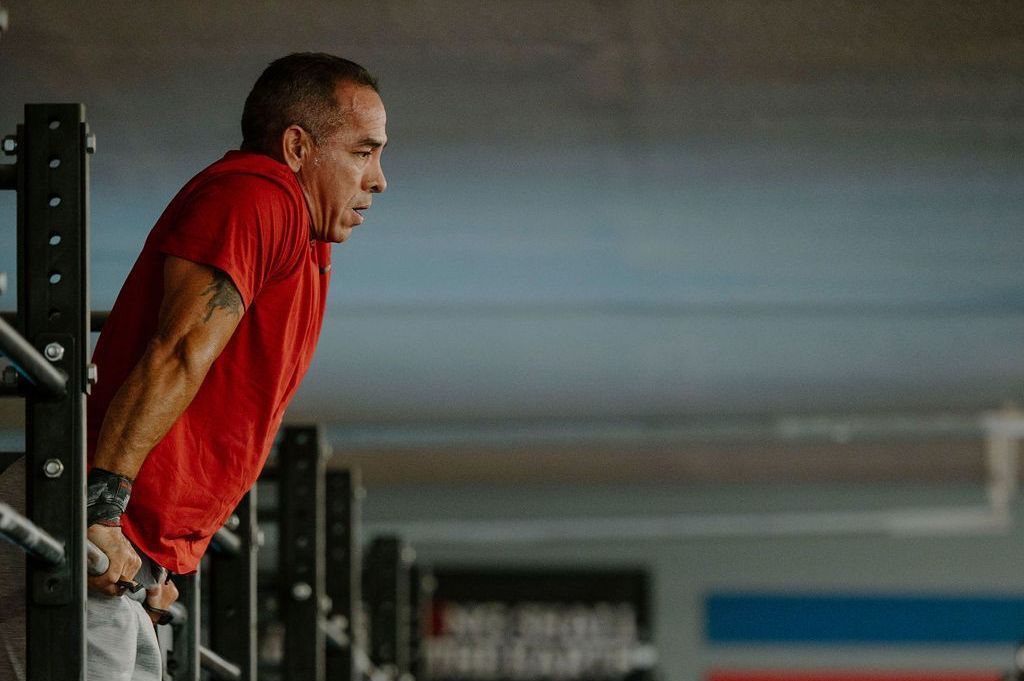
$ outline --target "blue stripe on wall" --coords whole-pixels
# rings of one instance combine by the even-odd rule
[[[1016,643],[1024,639],[1024,597],[898,596],[883,596],[716,593],[705,598],[706,638],[713,643],[904,643],[908,644],[939,643],[987,644]]]

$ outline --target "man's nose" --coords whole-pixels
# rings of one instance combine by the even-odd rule
[[[387,182],[382,169],[378,164],[376,174],[369,180],[367,189],[373,193],[380,193],[386,190]]]

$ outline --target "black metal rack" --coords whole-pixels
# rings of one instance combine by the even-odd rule
[[[281,612],[285,627],[283,673],[287,681],[324,681],[326,672],[325,636],[321,621],[326,609],[325,557],[325,485],[324,471],[327,453],[320,431],[314,426],[284,428],[278,450],[279,512],[280,516],[279,581]]]
[[[240,503],[226,525],[217,532],[208,552],[209,563],[191,575],[174,577],[184,615],[172,621],[172,640],[165,650],[165,679],[172,681],[200,681],[202,671],[208,671],[214,678],[235,681],[255,681],[256,675],[256,554],[260,543],[255,520],[255,493],[253,489]],[[204,612],[204,592],[209,598],[209,612]],[[204,622],[210,645],[204,645]]]
[[[412,672],[413,626],[415,619],[413,612],[413,555],[411,550],[399,537],[387,535],[374,538],[367,550],[364,568],[364,594],[369,620],[369,656],[376,667],[387,671],[391,678],[401,678]]]
[[[279,443],[272,480],[276,483],[278,504],[273,518],[279,528],[276,604],[285,639],[279,677],[285,681],[352,681],[366,676],[372,664],[368,655],[362,621],[361,575],[361,545],[358,531],[362,491],[358,470],[327,470],[326,462],[330,454],[318,427],[309,425],[284,427]]]
[[[330,617],[339,635],[337,645],[328,645],[326,652],[326,670],[329,681],[352,681],[358,677],[359,661],[355,653],[355,649],[365,649],[365,642],[359,640],[358,620],[361,608],[361,547],[358,529],[360,521],[360,506],[362,491],[358,470],[328,470],[326,474],[326,514],[325,518],[326,536],[326,591],[332,605]]]
[[[215,665],[216,660],[208,655],[205,666],[219,673],[221,678],[233,678],[242,681],[254,681],[257,677],[257,552],[260,544],[259,531],[256,521],[256,490],[254,487],[242,500],[229,520],[228,525],[216,534],[210,555],[209,593],[210,597],[209,622],[210,647],[225,657],[224,664]]]
[[[90,329],[88,264],[89,154],[96,148],[81,104],[26,104],[24,123],[3,140],[3,152],[17,158],[16,164],[0,165],[0,188],[17,191],[18,305],[12,324],[0,319],[0,349],[21,375],[6,393],[25,397],[26,419],[26,507],[24,517],[32,533],[51,538],[61,549],[61,555],[26,561],[27,675],[28,681],[82,679],[85,671],[85,591],[86,557],[84,517],[85,495],[85,396],[94,374],[86,362]]]

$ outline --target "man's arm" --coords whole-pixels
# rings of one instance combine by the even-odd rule
[[[212,364],[230,339],[243,314],[243,302],[230,278],[219,270],[179,258],[168,256],[164,266],[164,294],[159,315],[158,327],[144,354],[114,397],[106,413],[99,435],[94,466],[134,479],[149,452],[163,437],[193,399]]]
[[[242,299],[230,278],[218,269],[168,255],[164,267],[164,293],[159,313],[158,326],[143,355],[113,398],[103,421],[93,463],[94,467],[131,479],[135,478],[149,452],[164,436],[193,399],[212,364],[231,338],[244,312]],[[111,567],[105,575],[89,580],[98,590],[117,595],[117,580],[133,578],[140,560],[117,528],[94,523],[87,534],[111,559]]]

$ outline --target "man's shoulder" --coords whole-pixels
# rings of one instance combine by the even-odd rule
[[[292,201],[301,200],[302,196],[300,187],[289,167],[265,155],[239,151],[231,151],[199,173],[186,188],[190,193],[206,189],[218,189],[244,193],[250,198],[264,198],[270,200],[277,198]]]
[[[308,236],[308,212],[301,189],[288,167],[266,156],[243,152],[230,152],[199,173],[182,188],[161,217],[152,233],[156,243],[163,243],[172,235],[190,234],[192,238],[230,232],[240,234],[264,234],[277,244],[304,243]],[[233,226],[241,226],[242,230],[232,232]]]

